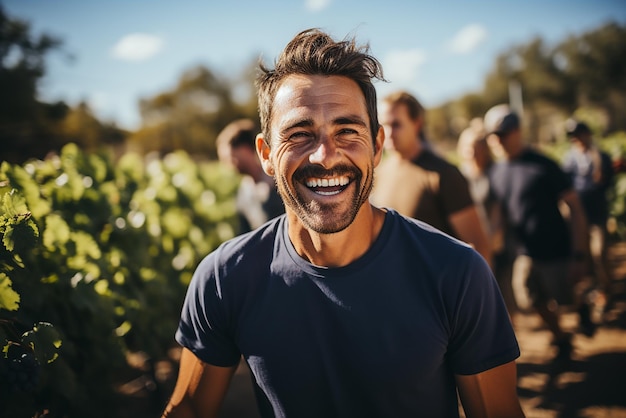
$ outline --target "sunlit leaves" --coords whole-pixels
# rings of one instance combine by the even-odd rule
[[[39,231],[35,223],[32,218],[31,213],[25,204],[24,198],[14,189],[9,192],[7,192],[2,195],[0,211],[0,235],[2,239],[2,244],[6,250],[13,253],[15,259],[20,259],[27,251],[33,247],[38,239]]]
[[[84,387],[71,385],[82,375],[98,375],[98,381],[80,378],[103,393],[112,387],[106,383],[114,371],[112,359],[123,359],[125,350],[142,350],[158,358],[172,342],[182,300],[193,271],[202,258],[222,242],[234,235],[235,210],[234,197],[239,179],[216,163],[197,163],[185,152],[178,152],[161,159],[155,156],[142,157],[128,153],[115,164],[105,158],[86,154],[69,144],[58,155],[44,161],[29,162],[26,168],[4,164],[0,171],[0,191],[4,204],[0,217],[4,245],[0,246],[0,256],[11,258],[0,266],[0,307],[14,310],[18,316],[28,313],[29,318],[40,313],[63,334],[63,347],[56,377],[68,380],[73,400]],[[33,344],[48,348],[44,358],[53,358],[51,346],[36,339],[41,331],[34,331],[27,335]],[[79,354],[90,359],[85,370],[69,368]],[[29,208],[30,201],[42,208],[37,217]],[[47,389],[59,395],[66,392],[53,386]]]
[[[45,322],[38,322],[33,328],[22,336],[22,342],[28,345],[33,349],[38,360],[48,363],[55,361],[58,357],[58,351],[63,343],[59,333],[52,324]]]
[[[20,295],[12,289],[12,283],[8,276],[0,271],[0,309],[3,309],[11,311],[16,311],[19,307]]]
[[[45,229],[43,233],[43,245],[50,251],[54,251],[58,250],[65,254],[66,248],[66,243],[69,241],[71,232],[70,228],[66,221],[58,214],[51,214],[45,218]]]

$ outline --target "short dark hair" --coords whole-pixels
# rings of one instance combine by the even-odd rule
[[[573,137],[577,137],[581,135],[590,135],[592,132],[588,125],[584,122],[573,119],[567,120],[565,125],[566,131],[567,136],[571,138]]]
[[[230,123],[225,127],[222,130],[218,135],[216,142],[218,146],[223,145],[227,145],[231,148],[236,148],[240,146],[246,146],[256,151],[255,141],[256,135],[258,132],[255,122],[250,119],[239,119]]]
[[[393,106],[400,104],[402,104],[406,106],[409,116],[412,120],[417,120],[424,117],[425,111],[423,106],[416,97],[405,91],[397,91],[389,94],[383,98],[383,102],[387,103]]]
[[[373,141],[375,139],[379,129],[376,91],[371,80],[376,79],[386,81],[383,76],[382,66],[376,58],[369,54],[369,45],[357,45],[355,39],[351,38],[336,42],[330,36],[319,29],[313,28],[298,33],[288,44],[275,62],[274,69],[270,69],[260,63],[261,72],[257,78],[259,114],[263,133],[268,144],[271,144],[270,131],[274,98],[279,87],[283,80],[291,75],[298,74],[306,75],[345,76],[355,81],[363,93],[365,98]]]

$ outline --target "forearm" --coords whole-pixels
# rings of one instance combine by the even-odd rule
[[[576,192],[571,191],[562,197],[569,209],[570,223],[571,227],[572,249],[573,254],[582,253],[586,254],[588,251],[589,234],[588,227],[588,223],[580,200]]]
[[[517,393],[517,387],[516,366],[514,362],[510,362],[479,374],[466,376],[456,375],[456,381],[458,386],[460,399],[465,413],[468,418],[524,418],[524,413],[521,407]]]
[[[189,349],[183,348],[182,351],[177,382],[171,397],[163,413],[161,418],[216,418],[223,400],[226,395],[231,378],[235,371],[237,366],[227,367],[220,367],[201,362]]]
[[[170,400],[166,406],[162,415],[161,414],[161,418],[197,418],[192,406],[185,402],[178,403],[177,405],[172,404]]]
[[[449,217],[449,221],[456,233],[457,238],[472,245],[477,252],[482,255],[489,265],[492,266],[492,256],[493,254],[490,241],[478,213],[477,208],[473,205],[469,207],[453,214]]]

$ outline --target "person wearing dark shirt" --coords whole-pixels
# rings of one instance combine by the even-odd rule
[[[522,135],[519,115],[504,104],[491,108],[484,116],[484,128],[487,134],[487,140],[493,152],[501,160],[488,172],[493,193],[501,204],[506,231],[508,250],[513,255],[512,286],[517,306],[523,310],[534,308],[551,331],[558,349],[557,359],[569,359],[572,349],[571,336],[563,331],[559,319],[559,309],[554,307],[554,302],[563,305],[580,305],[581,329],[587,335],[593,334],[593,324],[590,319],[589,307],[577,298],[574,289],[575,284],[581,280],[586,252],[586,221],[580,201],[569,177],[556,162],[525,144]],[[563,203],[569,208],[569,221],[565,219],[559,207]]]
[[[564,170],[571,176],[574,188],[578,193],[588,221],[589,229],[589,249],[591,257],[595,283],[603,297],[611,297],[611,285],[613,281],[610,267],[608,265],[606,247],[607,225],[609,214],[609,204],[607,193],[613,184],[614,172],[611,157],[594,144],[591,130],[586,123],[571,119],[566,122],[566,133],[571,142],[571,146],[564,156],[563,165]]]
[[[476,204],[472,199],[467,181],[458,168],[437,154],[433,150],[423,137],[424,109],[415,96],[403,91],[398,91],[383,98],[379,112],[381,124],[386,130],[386,154],[381,163],[377,168],[375,182],[370,201],[377,206],[392,208],[404,215],[423,221],[452,236],[473,245],[480,254],[491,264],[492,255],[488,238],[480,219]]]
[[[252,231],[225,242],[200,263],[190,284],[175,339],[183,346],[178,379],[163,417],[215,417],[242,355],[251,371],[261,417],[395,417],[410,416],[459,417],[458,395],[467,417],[524,417],[516,392],[516,364],[520,349],[494,277],[484,259],[471,247],[421,222],[369,204],[374,169],[381,159],[385,131],[378,124],[373,79],[383,79],[379,62],[352,39],[337,41],[316,28],[298,33],[285,48],[272,70],[263,66],[257,83],[262,130],[255,143],[265,172],[274,177],[287,212]]]

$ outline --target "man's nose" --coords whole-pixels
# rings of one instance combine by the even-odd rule
[[[316,164],[326,167],[332,167],[340,157],[340,152],[335,141],[332,137],[326,135],[322,135],[315,146],[315,148],[309,156],[309,163]]]

